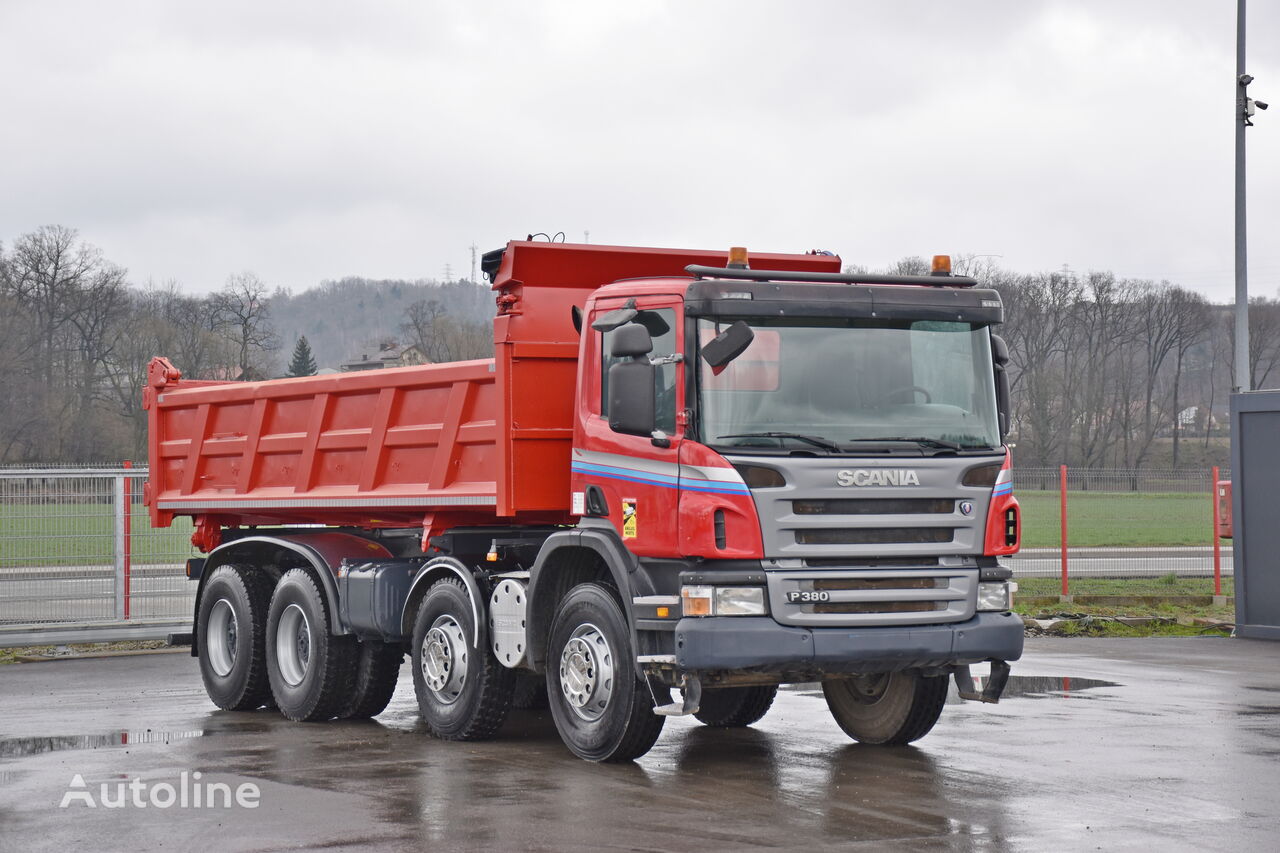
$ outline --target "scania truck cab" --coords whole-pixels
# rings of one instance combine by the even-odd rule
[[[193,645],[211,696],[225,708],[275,702],[288,717],[310,719],[377,713],[389,700],[403,652],[410,654],[418,702],[429,729],[443,739],[485,738],[500,726],[512,704],[546,699],[565,745],[589,760],[628,760],[651,748],[667,715],[691,714],[710,726],[749,726],[767,713],[780,684],[819,682],[833,717],[849,736],[867,744],[901,744],[923,737],[940,717],[952,676],[962,698],[996,702],[1023,644],[1023,623],[1011,613],[1012,574],[998,559],[1017,551],[1021,524],[1005,444],[1010,408],[1000,295],[950,271],[942,255],[929,276],[843,274],[835,256],[645,251],[618,269],[595,247],[537,248],[515,242],[485,258],[499,302],[495,361],[371,372],[350,388],[332,381],[239,395],[246,416],[262,397],[313,401],[294,421],[319,435],[300,442],[290,491],[263,489],[238,467],[223,499],[197,500],[204,456],[220,455],[176,438],[221,399],[160,369],[152,386],[153,473],[171,442],[171,487],[152,482],[153,511],[195,515],[209,556],[191,569],[201,583]],[[318,447],[339,445],[358,426],[374,461],[349,457],[357,471],[325,492]],[[242,453],[290,452],[284,439],[271,446],[272,415],[255,410]],[[426,486],[393,483],[395,466],[421,464],[406,446],[434,446]],[[345,394],[364,397],[367,423],[329,421]],[[265,620],[261,647],[227,637],[229,625]],[[415,386],[454,382],[435,408],[410,402]],[[264,660],[269,679],[249,686],[236,657]],[[610,270],[603,283],[565,272],[591,260]],[[165,407],[189,411],[166,438]],[[979,688],[968,668],[984,661],[991,673]],[[333,688],[331,667],[351,674]],[[321,531],[280,526],[319,521]]]

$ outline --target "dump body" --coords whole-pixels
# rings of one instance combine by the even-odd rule
[[[150,481],[145,493],[155,526],[166,526],[176,514],[202,518],[212,527],[297,523],[375,527],[441,527],[485,523],[571,523],[569,481],[579,337],[572,315],[598,287],[619,279],[649,276],[686,276],[685,265],[723,262],[720,252],[522,242],[508,243],[493,280],[497,298],[494,359],[255,382],[189,381],[162,358],[152,363],[144,404],[149,410]],[[824,272],[839,270],[839,258],[817,255],[759,255],[760,261],[778,269]]]

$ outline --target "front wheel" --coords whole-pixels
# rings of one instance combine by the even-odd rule
[[[694,715],[702,723],[711,727],[747,727],[763,718],[771,706],[777,694],[777,685],[704,689],[701,697],[700,708]]]
[[[361,639],[357,655],[354,686],[346,704],[336,715],[338,719],[366,719],[376,716],[386,708],[394,694],[404,654],[399,645],[383,643],[373,639]]]
[[[565,744],[575,754],[589,761],[627,761],[645,754],[656,742],[666,718],[654,714],[655,701],[666,702],[670,691],[662,684],[651,689],[636,673],[628,628],[618,603],[602,585],[589,583],[574,587],[559,604],[551,630],[546,673],[548,698],[555,724]]]
[[[444,740],[478,740],[492,736],[504,722],[510,710],[514,672],[498,663],[484,646],[475,646],[475,621],[468,592],[460,581],[447,577],[434,583],[423,598],[416,617],[412,643],[414,685],[421,715],[432,734]]]
[[[864,675],[823,682],[823,690],[828,706],[835,720],[848,735],[859,742],[878,745],[900,745],[918,740],[930,731],[938,719],[946,700],[948,681],[944,676],[924,677],[917,671],[898,672]]]

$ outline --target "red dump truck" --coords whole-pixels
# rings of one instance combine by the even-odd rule
[[[996,702],[1022,646],[1022,624],[1011,612],[1011,573],[998,559],[1017,551],[1020,526],[1004,439],[1010,411],[1000,295],[950,271],[944,255],[928,277],[845,274],[836,255],[693,251],[516,241],[484,257],[497,302],[493,359],[256,382],[190,381],[162,357],[152,361],[143,403],[148,412],[150,471],[145,497],[155,526],[189,515],[203,556],[187,565],[198,586],[192,643],[208,694],[223,709],[246,710],[273,703],[290,720],[371,717],[387,706],[407,652],[421,713],[430,732],[446,740],[480,739],[496,732],[514,703],[547,701],[565,745],[588,760],[630,760],[651,749],[668,715],[691,714],[710,726],[748,726],[766,713],[780,684],[821,681],[831,713],[848,735],[867,744],[903,744],[925,735],[939,717],[953,675],[964,698]],[[978,690],[968,666],[986,660],[992,673]]]

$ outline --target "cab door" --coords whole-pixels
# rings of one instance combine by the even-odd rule
[[[649,330],[654,344],[649,359],[656,364],[655,393],[656,428],[664,437],[657,438],[613,432],[608,421],[608,367],[620,360],[609,355],[613,332],[593,330],[592,325],[604,315],[629,304],[625,297],[598,300],[584,322],[584,372],[579,385],[579,402],[571,469],[574,514],[607,517],[617,530],[625,545],[638,556],[678,556],[679,452],[683,428],[676,415],[685,407],[682,361],[683,314],[678,296],[646,296],[634,297],[637,320]]]

